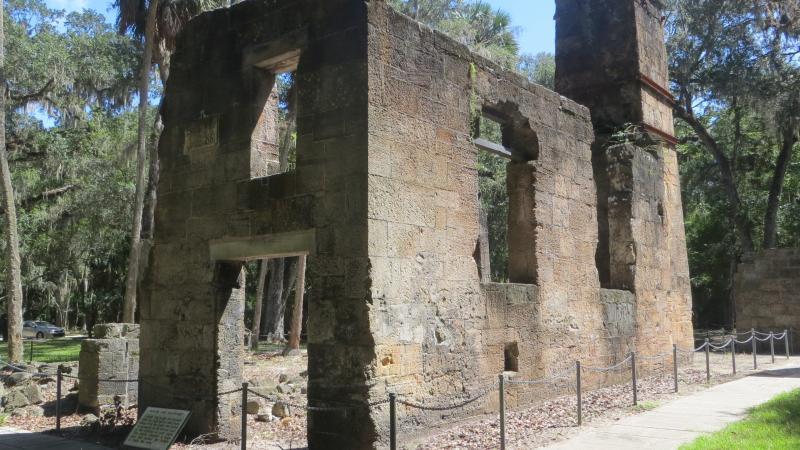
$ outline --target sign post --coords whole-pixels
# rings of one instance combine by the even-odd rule
[[[148,407],[137,422],[133,429],[127,437],[123,445],[126,448],[132,448],[152,450],[167,450],[174,443],[182,429],[185,427],[190,415],[190,411],[166,409],[152,407]]]

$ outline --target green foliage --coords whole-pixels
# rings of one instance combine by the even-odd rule
[[[128,244],[129,208],[133,191],[132,165],[127,155],[135,136],[136,121],[127,108],[134,94],[139,48],[133,40],[115,33],[100,14],[89,11],[67,15],[47,8],[42,0],[9,0],[6,22],[10,85],[16,101],[9,107],[7,124],[9,157],[17,196],[26,318],[42,318],[65,324],[71,310],[91,326],[94,321],[115,320],[121,298]],[[54,126],[44,126],[43,117]],[[0,265],[0,273],[5,277],[5,268]]]
[[[800,389],[778,396],[764,404],[752,409],[746,419],[735,423],[716,433],[701,437],[689,444],[682,446],[681,450],[743,449],[754,449],[786,450],[800,448]]]
[[[518,67],[519,71],[531,81],[544,86],[552,90],[555,90],[555,76],[556,68],[554,55],[550,53],[539,53],[535,55],[525,54],[521,55]]]
[[[697,122],[694,128],[685,120],[676,121],[677,135],[684,143],[679,148],[687,237],[696,321],[698,325],[707,327],[730,326],[732,317],[730,300],[733,273],[745,245],[742,235],[757,243],[763,241],[769,199],[780,149],[786,136],[797,135],[800,130],[800,67],[797,63],[800,28],[800,2],[796,0],[753,2],[742,0],[713,0],[700,2],[689,0],[672,0],[668,2],[667,32],[672,88],[678,98],[677,110]],[[800,246],[800,228],[798,224],[800,185],[800,146],[794,145],[777,211],[777,246]],[[722,156],[715,155],[696,128],[701,126],[717,145]],[[732,182],[726,180],[722,162],[730,167]],[[733,201],[730,194],[732,184],[739,200]]]
[[[507,186],[507,168],[508,160],[484,151],[479,151],[477,159],[477,169],[479,177],[479,197],[482,210],[486,212],[488,221],[489,243],[491,267],[491,279],[495,282],[508,282],[508,223],[509,201]],[[495,143],[502,143],[502,130],[500,124],[484,118],[480,122],[480,136]]]

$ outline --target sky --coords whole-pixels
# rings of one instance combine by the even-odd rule
[[[502,9],[510,13],[518,32],[518,36],[522,52],[535,54],[543,51],[554,53],[555,31],[555,26],[553,18],[555,13],[555,0],[488,0],[494,7]],[[113,5],[113,0],[45,0],[51,8],[72,11],[88,8],[93,9],[105,14],[110,22],[114,20],[115,14],[111,9]]]

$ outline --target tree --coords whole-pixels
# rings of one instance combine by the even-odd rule
[[[726,193],[730,207],[730,215],[737,231],[742,251],[749,252],[756,250],[755,225],[742,202],[737,171],[738,153],[741,149],[740,136],[735,136],[731,147],[726,147],[714,130],[715,122],[704,117],[726,107],[758,111],[760,117],[782,141],[775,163],[771,186],[768,192],[769,203],[764,216],[764,247],[775,246],[777,213],[785,175],[798,132],[798,66],[790,61],[796,53],[799,26],[789,17],[797,17],[798,0],[755,2],[740,0],[714,0],[705,2],[673,1],[671,18],[668,24],[672,82],[679,99],[674,109],[676,117],[685,122],[703,145],[714,157],[718,165],[719,179]]]
[[[295,297],[289,337],[287,345],[284,351],[284,355],[290,355],[299,351],[302,330],[303,316],[303,304],[305,291],[306,261],[307,257],[305,255],[298,257],[297,282],[295,292]]]
[[[14,342],[20,334],[23,308],[29,311],[39,286],[46,289],[49,303],[66,318],[71,304],[69,291],[76,286],[65,264],[50,263],[53,275],[52,282],[46,280],[47,270],[34,262],[33,242],[48,243],[49,256],[54,248],[49,235],[57,234],[57,228],[49,227],[41,234],[30,236],[31,224],[47,222],[57,224],[70,217],[69,213],[49,210],[50,205],[80,190],[76,183],[64,182],[63,176],[75,160],[61,158],[61,154],[45,145],[54,134],[42,127],[39,119],[32,114],[46,115],[64,132],[73,129],[92,115],[92,109],[96,107],[117,110],[131,99],[125,78],[136,59],[131,57],[133,46],[108,31],[101,16],[95,13],[64,14],[47,8],[42,0],[10,0],[4,3],[3,14],[3,78],[2,113],[4,118],[2,154],[5,167],[3,185],[8,189],[0,214],[4,215],[5,252],[10,256],[2,260],[6,284],[5,292],[8,302],[11,347],[19,347]],[[10,348],[10,358],[17,359],[22,349]],[[19,253],[27,255],[24,261],[19,260]],[[21,298],[23,284],[25,288],[25,299]],[[57,289],[66,285],[69,289]]]
[[[139,85],[139,118],[137,148],[137,158],[136,193],[131,231],[131,244],[126,281],[123,321],[132,323],[135,319],[136,303],[142,245],[142,235],[145,197],[155,198],[155,183],[148,183],[147,175],[148,163],[147,143],[149,134],[155,134],[151,141],[156,145],[160,133],[159,126],[155,125],[155,133],[148,131],[148,113],[150,97],[149,91],[151,70],[154,61],[159,64],[162,83],[166,83],[169,72],[169,61],[178,33],[191,18],[205,10],[230,4],[229,0],[116,0],[115,5],[119,11],[118,21],[121,34],[129,32],[142,39],[144,46]],[[151,174],[157,171],[157,153],[153,152],[150,161]],[[148,186],[153,190],[151,194],[147,194]]]
[[[519,45],[516,39],[517,30],[511,26],[511,16],[501,9],[494,10],[490,4],[481,0],[390,0],[390,4],[399,11],[410,16],[419,21],[448,35],[459,42],[467,46],[473,51],[496,62],[506,68],[515,69],[518,63]]]
[[[262,309],[266,279],[268,271],[268,259],[260,260],[259,267],[259,272],[257,284],[255,305],[253,315],[253,324],[251,332],[251,348],[257,351],[260,339]]]
[[[0,132],[0,173],[3,202],[3,206],[5,210],[5,225],[7,284],[6,292],[8,333],[6,337],[8,346],[8,357],[11,362],[20,362],[23,356],[22,339],[22,297],[21,268],[15,199],[8,159],[6,144],[6,99],[8,95],[5,65],[5,19],[4,6],[0,2],[0,121],[2,125]]]
[[[740,253],[798,242],[790,233],[795,200],[783,189],[794,181],[796,170],[790,161],[797,156],[798,100],[800,69],[797,64],[799,11],[798,0],[748,2],[744,0],[710,0],[701,2],[674,0],[669,5],[667,29],[672,87],[677,97],[675,112],[677,132],[683,144],[679,146],[686,212],[686,225],[695,304],[701,320],[717,326],[732,323],[731,289],[733,276]]]

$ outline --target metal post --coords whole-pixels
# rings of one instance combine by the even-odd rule
[[[241,450],[247,450],[247,413],[248,391],[248,383],[243,381],[242,386],[242,399],[241,422]]]
[[[706,365],[707,379],[707,383],[711,382],[710,381],[710,343],[708,338],[706,338],[705,343],[705,355]]]
[[[631,356],[632,378],[633,398],[633,402],[634,406],[638,405],[637,379],[636,365],[636,361],[635,352],[631,352]]]
[[[505,381],[504,374],[499,374],[499,398],[500,420],[500,449],[505,450],[505,400],[504,396],[505,386]]]
[[[32,364],[34,347],[34,341],[33,338],[30,342],[29,360],[29,364]]]
[[[389,396],[390,414],[390,450],[396,450],[397,446],[396,431],[396,394],[390,392]]]
[[[678,367],[677,344],[673,344],[673,362],[674,388],[674,392],[677,393],[679,388],[678,383],[679,385],[678,374]]]
[[[62,384],[62,368],[60,365],[57,369],[57,373],[56,400],[56,432],[60,434],[61,428],[61,404],[62,390],[61,392]]]
[[[785,336],[785,340],[786,358],[789,359],[790,359],[789,332],[789,330],[785,330],[784,332]]]
[[[731,341],[732,362],[733,375],[734,374],[735,376],[737,372],[736,365],[736,345],[735,338],[732,338]]]
[[[775,362],[775,357],[774,338],[774,332],[771,331],[769,336],[770,340],[771,361],[773,365]]]
[[[580,361],[576,361],[576,370],[577,404],[577,420],[578,426],[582,426],[582,393],[581,370],[581,365]]]
[[[757,362],[757,341],[755,332],[755,328],[751,329],[752,346],[753,362],[754,370],[757,370],[758,367]]]

